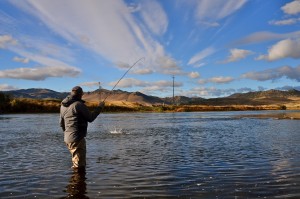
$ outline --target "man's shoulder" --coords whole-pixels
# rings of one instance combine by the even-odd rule
[[[80,107],[78,108],[82,107],[86,107],[86,106],[83,101],[77,101],[72,104],[74,107]]]

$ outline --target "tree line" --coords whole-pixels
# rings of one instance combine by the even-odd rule
[[[196,105],[162,106],[158,105],[146,106],[136,103],[134,107],[122,106],[118,106],[107,103],[102,111],[103,112],[111,113],[118,112],[180,112],[215,111],[232,111],[255,110],[284,110],[288,108],[284,105],[252,106],[250,105],[238,105],[218,106]],[[37,99],[19,98],[15,98],[7,94],[0,92],[0,114],[9,113],[59,113],[61,103],[62,99]],[[96,104],[88,103],[87,104],[91,111],[95,108]]]
[[[16,98],[2,92],[0,92],[0,113],[50,113],[59,112],[60,104],[60,100],[52,99],[41,100],[39,99]]]
[[[0,92],[0,114],[11,113],[59,113],[62,99],[38,99],[18,98],[13,98],[15,97],[9,95],[2,92]],[[103,112],[132,112],[141,111],[140,108],[127,107],[111,105],[107,104],[102,111]],[[90,110],[94,109],[96,105],[95,104],[87,103],[87,105]]]

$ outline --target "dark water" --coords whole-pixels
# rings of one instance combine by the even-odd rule
[[[85,174],[74,174],[71,169],[71,157],[63,142],[63,134],[58,126],[58,114],[52,114],[0,115],[0,198],[300,198],[300,120],[281,120],[246,118],[238,119],[234,116],[241,114],[249,114],[249,112],[213,112],[203,113],[168,113],[160,114],[156,113],[138,114],[108,114],[100,115],[96,121],[89,126],[89,133],[87,139],[87,162],[88,166]],[[122,128],[122,134],[110,134],[115,127]]]

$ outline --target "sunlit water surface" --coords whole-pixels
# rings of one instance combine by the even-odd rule
[[[44,114],[0,115],[0,198],[175,198],[300,198],[300,120],[284,120],[243,118],[239,119],[234,116],[251,113],[249,112],[198,112],[196,113],[149,113],[127,114],[102,114],[89,126],[87,141],[87,169],[85,174],[75,174],[71,169],[71,157],[63,141],[63,134],[58,125],[58,114]],[[265,112],[250,112],[260,114]]]

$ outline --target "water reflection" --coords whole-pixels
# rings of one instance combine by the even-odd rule
[[[66,192],[69,194],[64,198],[81,199],[87,199],[90,198],[86,196],[87,192],[86,191],[87,184],[86,183],[86,174],[85,170],[80,170],[78,171],[74,170],[69,181],[69,183],[66,188]]]

